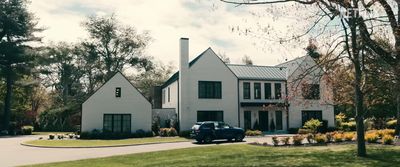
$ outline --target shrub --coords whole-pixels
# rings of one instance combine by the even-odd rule
[[[341,129],[345,131],[355,131],[356,129],[356,123],[355,121],[351,121],[349,122],[345,122],[341,123]]]
[[[279,140],[277,136],[273,136],[272,139],[273,145],[275,146],[279,145]]]
[[[168,132],[168,136],[178,136],[178,133],[175,128],[169,128]]]
[[[313,132],[309,129],[299,129],[298,132],[298,134],[308,134]]]
[[[384,137],[386,135],[395,136],[395,130],[393,129],[383,129],[385,130],[381,130],[381,131]]]
[[[351,141],[355,138],[355,134],[351,132],[346,132],[348,133],[344,133],[343,136],[345,141]]]
[[[327,132],[333,132],[337,130],[337,128],[335,127],[328,127],[327,130]]]
[[[145,133],[145,137],[154,137],[155,135],[156,134],[152,131],[148,131],[146,132]]]
[[[307,134],[306,138],[309,144],[310,143],[311,144],[312,143],[314,143],[312,142],[316,139],[315,138],[314,134],[310,133],[308,134]]]
[[[316,136],[315,134],[315,139],[316,143],[321,144],[326,142],[327,140],[326,135],[322,134],[317,134]]]
[[[102,131],[95,129],[90,133],[89,134],[89,138],[92,139],[97,139],[104,138],[104,134],[103,136],[101,132]],[[107,132],[106,134],[108,134]]]
[[[313,132],[311,133],[316,133],[317,129],[322,126],[322,122],[317,119],[312,119],[306,122],[305,123],[303,127],[303,128],[308,129],[309,129]]]
[[[60,140],[62,140],[64,137],[64,135],[62,134],[57,134],[57,138]]]
[[[390,145],[393,144],[394,141],[394,137],[390,135],[384,135],[384,137],[382,139],[382,144]]]
[[[90,133],[85,131],[86,132],[81,132],[79,138],[82,139],[90,139]]]
[[[297,134],[299,130],[299,128],[289,128],[288,131],[289,134]]]
[[[34,129],[33,126],[23,126],[22,125],[21,130],[22,135],[31,135]]]
[[[304,138],[302,135],[295,135],[297,136],[293,136],[293,144],[296,145],[302,145],[302,140],[303,142]]]
[[[333,136],[334,141],[337,142],[343,142],[344,135],[341,133],[335,133]]]
[[[375,133],[367,133],[365,136],[365,140],[369,143],[377,143],[378,139],[378,135]]]
[[[54,134],[49,134],[49,139],[52,140],[56,137],[55,136]]]
[[[258,136],[262,135],[262,132],[258,130],[247,130],[245,133],[246,136]]]
[[[160,131],[160,136],[165,137],[173,136],[177,136],[178,134],[175,128],[161,128]]]
[[[387,122],[386,123],[386,127],[390,129],[395,129],[395,128],[397,124],[397,120],[391,120]]]
[[[69,135],[69,139],[72,139],[76,136],[73,134],[69,134],[68,137]]]
[[[279,140],[285,145],[289,145],[289,143],[290,137],[284,137]]]
[[[190,135],[191,131],[189,130],[185,130],[187,131],[180,131],[179,134],[180,137],[189,138],[190,138]]]
[[[141,138],[145,137],[146,133],[144,130],[140,129],[138,130],[136,130],[134,136],[140,138]]]
[[[327,134],[326,132],[326,142],[328,142],[328,143],[332,141],[333,139],[333,133],[332,132],[328,132]]]
[[[160,118],[159,116],[155,116],[153,117],[152,126],[152,131],[157,135],[159,135],[160,127]]]

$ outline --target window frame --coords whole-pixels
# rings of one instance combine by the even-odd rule
[[[197,114],[196,118],[197,122],[213,121],[222,122],[224,122],[224,111],[222,110],[198,110],[196,114]],[[216,115],[215,117],[217,118],[214,120],[199,119],[200,112],[201,113],[209,113],[207,114],[214,113],[218,113],[222,114],[220,116]],[[222,119],[218,119],[219,116]],[[210,117],[209,115],[208,117]]]
[[[251,86],[250,82],[243,82],[243,99],[251,99]],[[247,86],[249,87],[246,87]]]
[[[304,123],[312,118],[315,119],[317,119],[322,122],[323,121],[322,110],[302,110],[301,113],[302,111],[302,116],[301,114],[302,120],[302,125],[304,125]],[[307,119],[306,116],[306,112],[307,114]]]
[[[132,118],[131,114],[103,114],[103,131],[114,133],[131,133]],[[109,120],[104,119],[108,116],[111,116],[111,130],[107,129],[106,130],[106,125],[105,123]],[[116,118],[119,117],[120,119],[119,124],[121,124],[117,126],[119,126],[119,130],[115,130],[115,128],[114,124],[116,124],[115,118]],[[128,125],[124,124],[124,123],[128,122],[128,121],[125,122],[124,120],[124,116],[129,116],[129,122],[129,124]],[[124,130],[127,126],[128,130]]]
[[[320,84],[304,84],[302,90],[302,95],[304,99],[311,100],[317,100],[321,99],[321,91]]]
[[[272,84],[270,83],[264,83],[264,93],[265,99],[272,99]],[[267,90],[267,85],[269,85],[268,88]]]
[[[279,110],[275,111],[275,118],[276,126],[276,130],[283,130],[283,112]],[[278,121],[278,113],[280,113],[279,116],[280,114],[279,120],[281,121]]]
[[[282,99],[282,84],[280,83],[274,83],[275,97],[275,99]]]
[[[222,99],[222,82],[220,81],[198,81],[198,98],[201,99]]]
[[[261,99],[262,94],[261,91],[261,83],[259,82],[254,82],[253,85],[254,89],[253,87],[254,91],[254,99]],[[257,88],[258,86],[259,91],[257,93]],[[257,87],[256,86],[257,84]]]
[[[122,96],[122,91],[121,87],[116,87],[115,90],[115,97],[117,98],[121,98]]]

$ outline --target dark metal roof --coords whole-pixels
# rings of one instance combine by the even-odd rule
[[[267,66],[249,65],[228,64],[227,65],[239,79],[260,80],[286,80],[286,68],[284,67]]]

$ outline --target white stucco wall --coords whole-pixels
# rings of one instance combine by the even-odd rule
[[[91,131],[94,129],[102,130],[103,126],[103,114],[131,114],[131,127],[132,133],[139,129],[147,131],[151,130],[152,110],[151,103],[134,87],[131,84],[121,73],[118,73],[106,83],[88,99],[82,104],[82,131]],[[121,98],[115,97],[115,87],[121,87]]]
[[[181,130],[189,130],[194,124],[197,120],[197,111],[208,110],[219,110],[223,111],[224,122],[225,122],[233,126],[238,126],[238,96],[237,85],[238,81],[236,77],[229,69],[217,56],[211,49],[207,49],[203,55],[188,69],[188,75],[184,83],[188,86],[186,90],[189,90],[185,93],[182,93],[181,101],[182,109],[180,112],[180,120]],[[222,99],[198,99],[198,81],[221,81],[221,91]]]
[[[173,108],[177,109],[178,107],[178,81],[175,81],[166,87],[161,90],[164,91],[165,91],[165,100],[162,105],[162,108]],[[170,93],[169,102],[168,100],[168,89],[170,89]]]
[[[289,128],[297,128],[302,126],[302,111],[312,110],[317,111],[322,111],[322,119],[328,121],[328,126],[331,127],[335,126],[334,121],[334,115],[333,96],[331,88],[323,77],[321,77],[322,73],[321,69],[317,68],[307,75],[303,79],[299,80],[299,76],[306,71],[315,66],[315,62],[313,61],[311,57],[307,56],[301,64],[299,68],[296,69],[288,79],[288,83],[289,101],[290,105],[289,110]],[[312,83],[320,85],[320,100],[311,100],[303,98],[301,89],[302,87],[302,83]]]

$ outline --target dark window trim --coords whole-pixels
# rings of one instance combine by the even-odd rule
[[[122,91],[121,87],[116,87],[115,90],[115,97],[119,98],[123,95],[120,94],[122,94],[121,90]]]
[[[264,93],[265,99],[272,99],[272,84],[267,82],[265,83],[264,84]],[[267,90],[269,90],[269,96],[267,96]],[[267,89],[267,85],[269,85],[269,89]]]
[[[170,87],[168,87],[168,102],[170,102]]]
[[[202,122],[200,121],[199,120],[199,112],[221,112],[222,114],[222,120],[215,120],[218,121],[224,122],[224,111],[222,110],[198,110],[196,114],[197,114],[196,117],[196,121],[198,122]]]
[[[254,95],[254,99],[261,99],[262,94],[261,91],[262,90],[261,87],[261,83],[259,82],[255,82],[253,83]],[[260,86],[258,87],[259,89],[259,96],[257,96],[256,85]]]
[[[222,82],[220,81],[198,81],[198,98],[201,99],[222,99]],[[207,89],[203,90],[205,91],[204,96],[200,96],[202,95],[201,90],[200,83],[206,84],[206,88],[207,86],[207,84],[212,84],[212,89],[211,91],[213,92],[213,96],[207,96]],[[217,83],[219,83],[220,87],[219,92],[220,93],[216,92],[215,88]]]
[[[251,99],[251,86],[250,82],[243,82],[243,99]],[[245,85],[248,85],[248,88],[245,88]],[[246,92],[245,89],[249,90]]]
[[[282,97],[282,84],[280,83],[274,83],[275,95],[275,99],[281,99]],[[279,85],[279,89],[277,89],[277,85]]]
[[[132,123],[132,118],[131,114],[103,114],[103,132],[105,128],[105,119],[104,119],[106,115],[111,115],[111,132],[114,132],[114,117],[116,116],[120,116],[121,118],[121,124],[120,128],[121,126],[120,132],[122,133],[126,133],[123,130],[123,121],[124,123],[123,116],[125,115],[129,115],[130,120],[129,123],[129,133],[133,130],[131,129]]]

